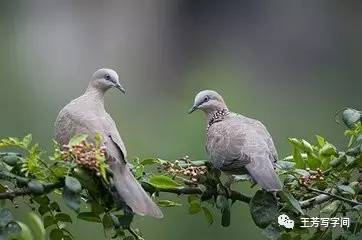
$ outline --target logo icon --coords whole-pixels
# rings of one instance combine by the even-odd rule
[[[293,229],[294,225],[294,221],[287,216],[286,214],[283,214],[278,216],[278,224],[281,226],[283,226],[288,229]]]

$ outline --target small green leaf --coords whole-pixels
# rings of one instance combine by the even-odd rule
[[[301,153],[300,152],[297,148],[294,148],[293,159],[295,163],[297,168],[302,168],[302,169],[306,167],[306,164],[302,157]]]
[[[301,214],[304,215],[304,213],[299,203],[290,193],[283,191],[279,193],[281,194],[280,195],[283,200],[288,203],[288,205],[292,207],[296,212]]]
[[[16,222],[10,222],[5,226],[4,230],[5,234],[9,236],[16,235],[20,233],[21,231],[22,230],[20,225]]]
[[[81,199],[80,193],[75,193],[68,190],[66,189],[68,188],[64,188],[63,191],[62,195],[63,199],[67,206],[77,212],[79,212],[80,207]]]
[[[335,212],[338,208],[340,205],[340,201],[338,200],[334,201],[333,202],[326,205],[326,206],[322,208],[320,212],[322,213],[331,214]]]
[[[295,167],[295,163],[294,162],[279,160],[281,161],[277,161],[277,163],[276,163],[279,168],[283,170],[290,170],[294,168]]]
[[[42,216],[51,210],[50,209],[47,205],[40,205],[38,209],[39,214]]]
[[[50,209],[52,209],[53,211],[60,212],[61,211],[58,203],[57,202],[53,202],[49,205]]]
[[[96,214],[92,212],[82,212],[78,214],[77,218],[90,222],[98,222],[98,223],[102,222],[99,216]]]
[[[175,181],[171,178],[167,176],[161,175],[155,175],[150,177],[149,182],[151,185],[157,188],[163,189],[167,188],[172,189],[178,189],[182,187],[179,183]]]
[[[228,227],[230,224],[231,215],[229,203],[228,205],[221,209],[222,218],[221,221],[221,225],[224,227]]]
[[[56,228],[57,229],[54,229],[51,231],[49,236],[50,240],[62,240],[63,238],[63,232],[60,230]]]
[[[257,226],[261,228],[265,228],[270,224],[277,219],[278,214],[278,210],[277,201],[273,195],[272,193],[266,192],[262,190],[258,190],[252,199],[249,205],[250,205],[250,212],[254,222]]]
[[[213,216],[211,212],[208,208],[204,207],[202,207],[203,212],[208,224],[210,225],[213,224],[214,220],[213,221]]]
[[[44,219],[44,228],[46,228],[55,224],[56,224],[56,223],[55,219],[51,216],[46,216]]]
[[[29,226],[36,240],[45,240],[46,231],[45,230],[44,225],[42,221],[38,215],[32,212],[28,214],[29,224]]]
[[[22,159],[19,155],[20,154],[14,153],[5,153],[7,154],[3,156],[2,155],[1,160],[4,162],[8,165],[14,167],[12,166],[16,166],[19,162],[20,163]]]
[[[163,207],[169,207],[182,206],[182,204],[168,200],[158,200],[157,203],[158,206]]]
[[[343,194],[351,195],[355,195],[356,193],[353,188],[347,185],[339,185],[338,188]]]
[[[190,203],[189,209],[189,213],[192,215],[199,213],[201,210],[201,205],[198,203],[192,203],[191,205]]]
[[[34,239],[33,234],[32,236],[32,231],[30,230],[28,226],[21,222],[17,222],[21,229],[21,231],[18,235],[14,236],[14,239],[19,240],[44,240],[40,238],[38,239]],[[12,238],[8,239],[10,240]]]
[[[13,215],[9,209],[3,208],[4,209],[0,209],[0,228],[2,228],[6,226],[9,222],[13,221]]]
[[[44,188],[43,183],[42,185],[39,181],[35,180],[31,180],[28,184],[28,187],[30,191],[34,194],[40,194],[44,192]]]
[[[302,148],[301,146],[302,150],[303,150],[307,153],[309,153],[313,152],[313,150],[312,145],[308,142],[306,140],[302,139],[301,141],[302,143]]]
[[[160,162],[160,160],[159,159],[149,158],[150,159],[146,159],[142,160],[140,164],[144,166],[149,165],[159,164]]]
[[[72,146],[80,144],[84,141],[86,141],[86,140],[88,136],[85,134],[79,134],[74,136],[73,136],[69,143],[70,146]]]
[[[62,213],[57,213],[55,216],[55,220],[58,221],[63,222],[67,222],[72,223],[72,219],[71,218],[68,214]]]
[[[23,138],[22,142],[25,148],[28,148],[30,145],[32,141],[32,135],[30,134],[28,135],[27,135]]]
[[[318,147],[323,147],[326,142],[326,140],[322,137],[320,135],[316,135],[318,145],[320,146]]]
[[[335,146],[327,142],[320,150],[319,153],[321,156],[326,156],[337,155],[337,150]]]
[[[110,236],[114,225],[113,224],[112,217],[108,214],[104,214],[103,218],[102,219],[102,223],[104,231],[104,233],[107,239],[109,239],[109,235]],[[117,220],[118,222],[118,219]]]
[[[46,196],[39,196],[32,199],[35,201],[40,205],[48,205],[50,202],[49,198],[45,195]]]
[[[70,191],[76,193],[80,193],[82,189],[80,182],[75,178],[70,176],[67,176],[65,179],[65,187]]]
[[[358,121],[361,121],[361,113],[358,111],[354,109],[349,108],[345,110],[344,110],[342,114],[342,120],[348,128],[353,128]]]

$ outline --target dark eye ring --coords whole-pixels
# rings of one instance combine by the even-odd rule
[[[111,78],[109,74],[106,74],[105,77],[106,80],[110,80]]]

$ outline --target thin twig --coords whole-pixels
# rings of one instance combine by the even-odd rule
[[[347,202],[351,204],[352,205],[362,205],[362,202],[357,202],[359,201],[352,200],[336,195],[332,193],[327,192],[317,189],[309,187],[307,189],[310,191],[315,192],[326,195],[330,196],[332,198]]]

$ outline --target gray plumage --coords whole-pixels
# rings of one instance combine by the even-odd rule
[[[106,111],[104,107],[104,95],[107,90],[114,87],[124,92],[124,89],[120,83],[116,72],[110,69],[101,69],[95,72],[85,93],[78,98],[72,101],[61,110],[55,122],[55,137],[57,142],[63,145],[68,144],[71,138],[77,134],[88,134],[88,140],[94,141],[96,135],[100,134],[102,137],[107,150],[107,161],[113,173],[113,181],[118,193],[124,202],[136,213],[140,215],[147,215],[158,218],[163,218],[162,213],[158,206],[153,202],[134,177],[131,172],[127,163],[127,154],[125,146],[118,131],[115,123],[111,117]]]
[[[232,174],[239,174],[247,172],[265,191],[278,191],[282,189],[282,185],[274,169],[274,165],[278,158],[278,156],[271,136],[265,127],[260,121],[243,116],[229,111],[222,97],[214,91],[209,90],[205,90],[196,95],[194,106],[190,109],[190,113],[198,109],[204,111],[207,117],[207,132],[206,149],[214,166],[224,172]]]

